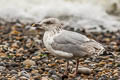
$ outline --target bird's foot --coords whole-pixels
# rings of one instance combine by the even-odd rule
[[[72,73],[74,74],[70,74],[70,78],[71,77],[73,78],[77,76],[77,72]]]
[[[68,74],[69,73],[65,72],[64,73],[62,76],[62,80],[65,80],[63,79],[68,78]]]
[[[68,76],[68,72],[64,72],[64,75]]]

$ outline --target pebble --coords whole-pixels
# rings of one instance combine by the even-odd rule
[[[0,62],[0,66],[5,66],[4,62]]]
[[[69,65],[73,65],[73,62],[71,61],[69,61]]]
[[[52,75],[51,78],[55,80],[61,80],[59,79],[61,78],[56,75]]]
[[[50,80],[46,77],[42,77],[42,79],[40,80]]]
[[[3,77],[1,78],[0,79],[1,80],[9,80],[7,78]]]
[[[56,63],[64,63],[64,60],[55,60]]]
[[[18,76],[23,76],[27,78],[30,78],[30,76],[26,71],[23,71],[19,72]]]
[[[47,72],[51,75],[57,74],[56,73],[56,71],[54,70],[50,70]]]
[[[0,71],[4,71],[6,68],[4,66],[0,66]]]
[[[10,73],[11,75],[19,73],[15,70],[11,70]]]
[[[14,76],[9,79],[11,80],[16,80],[16,77]]]
[[[15,63],[10,63],[10,66],[13,67],[19,67],[19,64]]]
[[[78,69],[78,73],[87,74],[88,75],[92,73],[92,70],[88,68],[84,67],[79,67]],[[74,67],[72,72],[75,72],[76,68],[75,69]]]
[[[41,77],[41,74],[40,74],[36,72],[37,73],[32,73],[31,76],[35,78]]]
[[[117,65],[117,67],[120,67],[120,61],[116,61]]]
[[[24,76],[22,76],[18,79],[23,80],[30,80],[30,79]]]
[[[102,75],[98,80],[108,80],[107,76],[106,75]]]
[[[24,61],[23,64],[29,66],[34,66],[36,64],[35,61],[27,59],[27,60]]]
[[[18,25],[14,22],[15,23],[8,23],[4,25],[0,31],[0,69],[0,80],[10,80],[13,76],[13,80],[30,80],[29,76],[30,78],[31,76],[31,80],[42,80],[40,79],[47,80],[54,80],[54,79],[58,80],[62,80],[60,77],[61,76],[62,77],[66,67],[66,60],[57,58],[51,55],[44,46],[42,40],[42,32],[39,34],[35,31],[29,29],[30,27],[31,26],[25,28],[26,25],[24,24]],[[111,80],[118,80],[120,79],[119,75],[120,67],[120,31],[114,32],[98,32],[86,33],[86,31],[79,31],[81,30],[77,31],[88,36],[89,37],[94,39],[99,42],[103,44],[106,50],[101,55],[96,57],[96,58],[80,59],[80,64],[83,66],[91,68],[89,69],[79,69],[79,72],[84,74],[78,74],[75,78],[71,79],[70,80],[106,80],[104,79]],[[75,67],[76,61],[75,59],[69,61],[69,74],[64,80],[69,80],[69,77],[70,79],[70,74],[72,74],[74,68],[75,71]],[[42,50],[39,49],[40,46]],[[85,74],[90,74],[88,75],[83,75]],[[14,28],[14,29],[12,28],[13,26]],[[23,72],[25,71],[26,73]]]

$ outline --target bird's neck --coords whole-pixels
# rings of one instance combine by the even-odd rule
[[[46,32],[50,34],[48,35],[51,36],[55,35],[59,33],[64,29],[61,28],[57,28],[53,29]]]
[[[63,29],[58,27],[54,29],[51,31],[55,34],[60,33],[60,31],[64,30]]]

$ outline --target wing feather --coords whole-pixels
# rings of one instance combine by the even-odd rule
[[[71,53],[75,56],[77,57],[81,57],[91,55],[91,54],[96,52],[97,49],[98,51],[102,49],[103,48],[102,45],[95,41],[87,38],[87,37],[81,34],[69,31],[63,31],[62,34],[57,36],[53,38],[54,40],[54,41],[51,45],[53,49],[60,51],[67,52],[67,53]]]

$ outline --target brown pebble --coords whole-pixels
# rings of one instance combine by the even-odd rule
[[[27,60],[24,61],[23,64],[28,66],[32,66],[36,64],[35,61],[27,59]]]
[[[48,80],[48,78],[46,77],[42,77],[42,79],[40,80]]]

